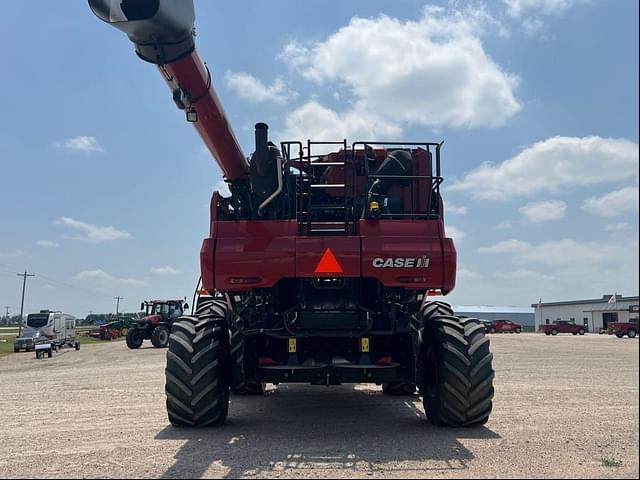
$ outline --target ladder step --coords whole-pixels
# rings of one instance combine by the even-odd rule
[[[313,188],[345,188],[345,184],[311,184],[310,187]]]
[[[321,204],[319,205],[314,205],[310,206],[310,210],[344,210],[346,207],[343,205],[322,204]]]
[[[344,229],[311,229],[310,232],[313,233],[344,233],[348,230],[343,228]]]

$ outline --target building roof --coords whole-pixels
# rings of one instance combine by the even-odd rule
[[[601,299],[576,300],[572,301],[550,302],[545,303],[541,303],[541,307],[550,306],[562,306],[569,305],[592,304],[598,304],[607,303],[611,298],[614,294],[606,294],[608,295],[603,295]],[[616,295],[616,302],[631,302],[635,301],[638,302],[640,298],[639,296],[633,296],[625,297],[621,295]],[[537,308],[538,304],[531,304],[531,307]]]

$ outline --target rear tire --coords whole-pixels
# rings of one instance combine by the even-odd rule
[[[584,329],[580,329],[578,333],[580,334],[578,335],[583,335],[585,334],[585,330]]]
[[[637,333],[636,330],[632,329],[630,329],[627,333],[627,334],[629,338],[635,338]]]
[[[555,335],[554,336],[558,334],[558,331],[554,329],[555,330],[551,330],[551,335]]]
[[[468,318],[461,319],[451,315],[451,308],[438,307],[434,308],[428,304],[422,307],[423,325],[421,354],[423,399],[426,415],[435,426],[468,427],[486,423],[492,410],[492,399],[494,395],[493,380],[495,375],[492,366],[492,355],[489,349],[489,339],[485,334],[484,327],[479,320]]]
[[[166,378],[166,404],[169,421],[176,427],[206,427],[223,425],[227,417],[230,391],[228,373],[229,349],[228,329],[227,325],[228,309],[222,301],[212,301],[200,305],[195,316],[184,316],[173,323],[167,355]]]
[[[622,332],[616,332],[615,335],[617,338],[622,338],[624,337],[624,333]]]
[[[137,349],[141,347],[143,343],[144,339],[142,332],[138,327],[134,327],[129,330],[126,339],[126,344],[128,348],[133,349]]]
[[[166,348],[169,344],[169,329],[165,326],[158,326],[154,328],[152,334],[151,341],[154,347],[159,348]]]
[[[416,384],[409,382],[397,382],[391,383],[382,384],[382,392],[387,395],[400,396],[414,395],[416,391]]]

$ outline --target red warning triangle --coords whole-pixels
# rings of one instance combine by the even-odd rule
[[[327,248],[324,253],[317,266],[314,273],[343,273],[343,269],[333,253],[330,248]]]

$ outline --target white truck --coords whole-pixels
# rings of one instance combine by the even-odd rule
[[[27,316],[26,327],[25,332],[34,331],[37,333],[28,336],[24,335],[16,339],[14,350],[18,351],[23,348],[27,350],[36,349],[38,345],[49,344],[51,349],[56,350],[65,346],[73,347],[78,351],[80,346],[76,339],[75,326],[76,328],[76,319],[74,316],[57,311],[43,310],[38,313],[32,313]]]

